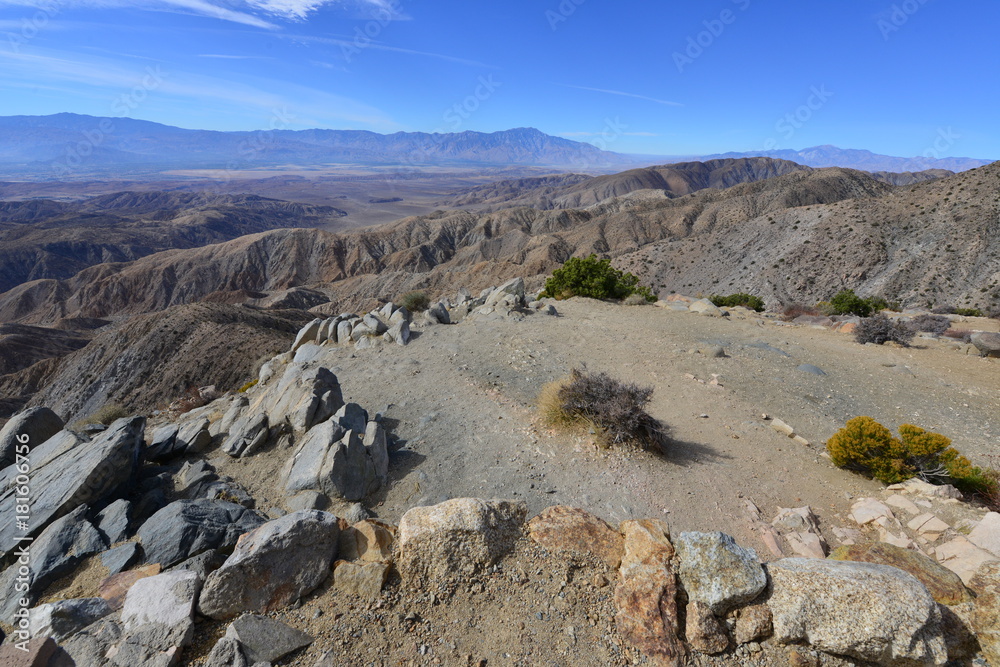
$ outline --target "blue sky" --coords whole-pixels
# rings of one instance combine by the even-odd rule
[[[417,0],[0,0],[0,115],[72,112],[104,116],[126,116],[186,127],[227,130],[345,128],[379,131],[490,131],[526,125],[619,152],[677,155],[830,145],[908,156],[1000,158],[997,118],[1000,99],[1000,50],[996,44],[1000,4],[994,0],[850,0],[802,3],[737,0],[646,2],[635,0],[507,0],[503,2],[437,2]]]

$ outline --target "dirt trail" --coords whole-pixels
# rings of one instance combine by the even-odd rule
[[[584,507],[611,522],[649,516],[665,518],[674,530],[723,530],[769,557],[747,520],[743,499],[752,499],[769,519],[779,507],[812,506],[826,523],[848,510],[852,496],[875,494],[881,486],[834,467],[821,455],[824,441],[851,417],[867,413],[892,428],[908,421],[944,433],[975,461],[985,463],[1000,430],[998,361],[962,355],[945,342],[919,339],[913,349],[857,345],[849,335],[782,323],[754,315],[717,319],[652,307],[626,307],[581,298],[559,303],[560,317],[533,314],[521,320],[470,320],[457,325],[425,327],[408,346],[366,350],[333,347],[321,361],[339,376],[346,399],[383,414],[401,446],[392,453],[390,489],[366,503],[378,516],[395,523],[409,507],[462,496],[524,498],[531,514],[556,503]],[[666,457],[633,450],[600,450],[586,437],[553,433],[539,425],[533,403],[541,386],[585,363],[589,369],[656,388],[648,411],[668,426],[672,443]],[[285,452],[274,451],[236,462],[220,454],[212,462],[246,485],[262,509],[279,502],[274,490]],[[762,414],[784,419],[812,444],[806,447],[774,431]],[[728,355],[719,359],[694,351],[721,344]],[[818,376],[797,368],[810,363],[827,374]]]

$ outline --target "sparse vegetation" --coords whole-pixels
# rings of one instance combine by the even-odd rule
[[[639,294],[633,294],[626,297],[623,301],[623,305],[630,306],[647,305],[650,303],[647,298]]]
[[[116,420],[130,416],[130,413],[122,406],[116,403],[109,403],[104,405],[94,413],[84,418],[78,420],[71,426],[75,430],[80,430],[90,424],[99,424],[107,426],[111,424]]]
[[[980,309],[974,308],[954,308],[954,314],[961,316],[968,317],[982,317],[983,313]]]
[[[874,313],[889,307],[888,301],[880,297],[861,298],[851,289],[846,289],[839,292],[831,299],[829,303],[833,310],[832,314],[843,315],[856,315],[862,317],[867,317]]]
[[[242,386],[238,390],[239,393],[244,393],[248,391],[252,388],[257,385],[259,380],[255,378]]]
[[[408,310],[413,313],[425,311],[430,305],[430,300],[427,294],[421,291],[411,291],[401,296],[399,300],[399,304]]]
[[[871,317],[864,317],[854,331],[855,340],[860,344],[872,343],[880,345],[891,341],[908,347],[914,335],[914,331],[904,323],[893,320],[881,313]]]
[[[639,296],[650,302],[657,300],[650,288],[639,285],[639,279],[633,274],[621,271],[612,266],[609,259],[598,259],[594,253],[585,258],[574,257],[567,260],[561,268],[555,270],[546,283],[540,298],[555,298],[560,300],[577,296],[599,299],[624,299],[634,294]]]
[[[646,449],[662,449],[663,435],[663,426],[644,410],[650,400],[653,389],[619,381],[604,373],[589,373],[585,370],[574,369],[569,377],[545,385],[540,393],[538,401],[540,413],[545,422],[552,426],[565,429],[583,426],[594,428],[605,445],[634,444]]]
[[[910,424],[904,424],[899,427],[899,438],[893,436],[890,430],[870,417],[862,416],[853,418],[827,442],[827,449],[835,465],[867,475],[887,484],[899,483],[915,477],[934,484],[953,484],[961,490],[973,493],[986,493],[995,488],[990,481],[992,472],[975,466],[951,446],[951,440],[945,436]]]
[[[762,313],[765,309],[764,301],[759,297],[746,293],[735,293],[727,296],[717,295],[713,295],[709,298],[712,303],[718,307],[744,307]]]
[[[951,321],[946,317],[942,315],[922,314],[912,319],[909,323],[910,328],[917,332],[925,332],[940,335],[947,331],[951,325]]]

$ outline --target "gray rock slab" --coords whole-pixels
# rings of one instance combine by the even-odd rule
[[[37,606],[29,611],[29,627],[33,637],[52,637],[58,641],[77,632],[114,611],[102,597],[64,600]]]
[[[0,469],[16,461],[16,454],[20,449],[22,453],[35,448],[62,430],[64,425],[61,419],[50,409],[46,407],[37,407],[23,411],[13,416],[0,430]]]
[[[246,658],[252,663],[273,662],[282,658],[295,651],[310,645],[315,640],[312,636],[268,617],[250,614],[244,614],[232,622],[227,629],[225,636],[238,641]]]
[[[159,563],[164,569],[207,550],[234,546],[241,535],[263,524],[264,520],[255,512],[237,504],[226,501],[202,499],[175,501],[157,512],[140,527],[137,533],[148,563]]]

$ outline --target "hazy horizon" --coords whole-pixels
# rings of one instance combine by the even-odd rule
[[[855,0],[830,7],[770,7],[751,0],[723,0],[710,7],[629,2],[608,6],[586,0],[518,1],[501,6],[425,5],[393,0],[0,0],[0,87],[5,97],[1,115],[45,115],[64,112],[147,120],[183,128],[219,130],[302,129],[355,129],[379,132],[492,132],[524,126],[628,155],[687,156],[833,145],[897,156],[992,158],[1000,155],[992,113],[1000,96],[991,84],[1000,58],[988,46],[1000,7],[982,0],[953,7],[936,0],[873,1]]]

